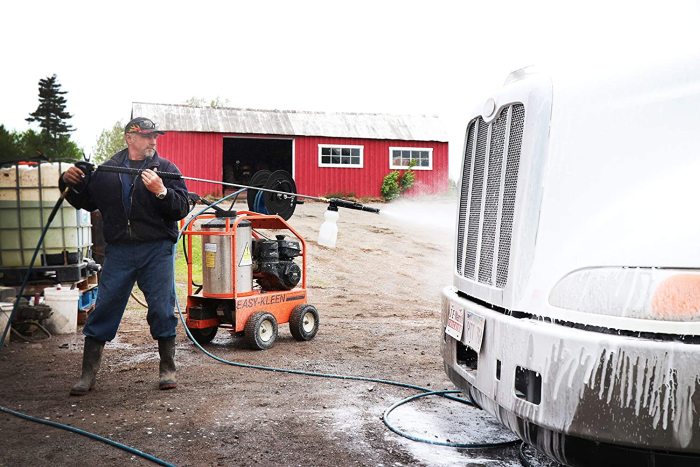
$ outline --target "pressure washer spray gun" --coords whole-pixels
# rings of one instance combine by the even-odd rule
[[[378,208],[369,207],[357,202],[336,198],[328,198],[305,195],[296,193],[296,185],[290,174],[282,170],[271,172],[264,170],[255,173],[251,178],[251,185],[244,185],[184,176],[177,173],[157,171],[158,175],[162,178],[179,179],[196,181],[234,187],[247,190],[247,200],[250,210],[264,214],[271,214],[278,215],[287,221],[292,215],[296,205],[304,203],[300,199],[312,199],[330,204],[324,215],[324,221],[320,228],[318,242],[321,245],[332,248],[336,246],[338,230],[337,221],[339,217],[338,211],[339,207],[374,213],[381,212]],[[125,173],[132,175],[140,175],[142,169],[103,165],[95,166],[87,162],[82,161],[75,164],[89,177],[95,171]]]

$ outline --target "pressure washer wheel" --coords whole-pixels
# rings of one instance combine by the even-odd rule
[[[290,331],[293,337],[299,341],[307,341],[314,338],[319,328],[319,315],[317,310],[313,305],[307,304],[300,305],[297,305],[293,310],[289,322]]]
[[[244,341],[252,348],[258,350],[265,350],[272,347],[278,335],[278,326],[277,321],[271,313],[265,312],[257,312],[250,317],[246,323],[244,330]]]
[[[196,328],[188,328],[193,338],[200,344],[207,344],[211,342],[217,333],[218,326],[200,329]]]

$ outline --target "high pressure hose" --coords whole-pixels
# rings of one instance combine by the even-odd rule
[[[444,390],[442,391],[429,391],[414,395],[401,400],[385,410],[382,417],[385,424],[391,431],[401,436],[414,441],[435,445],[470,449],[489,448],[510,446],[520,441],[519,439],[501,442],[481,443],[454,443],[449,441],[443,442],[415,436],[400,430],[388,422],[388,416],[392,411],[400,406],[417,399],[435,395],[443,397],[447,394],[460,393],[460,390]],[[467,401],[463,399],[452,399],[468,405],[475,406],[472,402]]]
[[[469,443],[435,442],[429,439],[411,436],[395,428],[388,420],[388,415],[397,407],[418,398],[435,395],[467,405],[475,406],[473,402],[450,395],[461,391],[434,391],[428,388],[406,383],[383,379],[360,376],[345,375],[305,371],[285,368],[281,368],[230,361],[217,356],[204,349],[192,335],[186,324],[185,319],[176,294],[176,305],[179,316],[186,334],[196,347],[206,355],[218,362],[237,367],[266,371],[316,377],[346,380],[369,382],[411,389],[421,391],[421,394],[416,395],[398,402],[384,412],[382,419],[386,426],[392,431],[411,440],[425,443],[465,449],[474,449],[500,447],[512,445],[518,443],[520,439],[515,439],[510,441],[490,443]],[[204,212],[238,193],[235,192],[205,207],[187,221],[179,233],[177,242],[181,240],[182,234],[196,218]],[[176,286],[173,279],[173,292]]]
[[[126,445],[90,432],[71,426],[48,420],[35,417],[0,406],[0,412],[15,416],[23,419],[61,429],[81,435],[97,441],[105,443],[160,465],[174,467],[174,464],[166,462],[156,457]]]
[[[399,406],[419,398],[435,395],[467,405],[475,405],[470,401],[450,395],[459,392],[454,390],[442,391],[433,391],[427,388],[407,383],[377,378],[306,371],[249,364],[226,360],[211,353],[202,347],[192,335],[188,328],[176,294],[175,295],[178,314],[188,337],[201,352],[218,362],[237,367],[305,376],[368,382],[405,388],[421,391],[421,393],[399,401],[385,411],[382,418],[385,425],[396,434],[414,441],[437,445],[466,449],[477,449],[509,446],[518,443],[519,439],[509,441],[490,443],[464,443],[442,442],[413,436],[400,430],[390,423],[388,419],[389,414]],[[158,458],[123,444],[71,426],[34,417],[0,406],[0,411],[27,420],[66,430],[100,441],[161,465],[168,466],[172,465]],[[70,188],[66,188],[56,203],[43,230],[31,261],[29,269],[24,278],[9,320],[6,325],[0,340],[0,350],[17,309],[19,301],[29,280],[36,257],[49,227]],[[334,198],[330,199],[294,194],[296,196],[320,200],[336,206],[379,213],[378,209],[366,207],[361,204]],[[182,234],[198,216],[222,202],[236,196],[249,187],[243,185],[227,184],[241,189],[212,203],[201,210],[186,223],[180,231],[177,241],[182,238]],[[162,178],[179,178],[223,184],[223,183],[189,177],[184,177],[176,173],[158,172]],[[102,165],[98,168],[107,171],[114,168]],[[278,191],[255,188],[262,191],[290,194]],[[119,168],[112,171],[124,171],[129,169]],[[174,279],[172,286],[175,292],[176,284]]]

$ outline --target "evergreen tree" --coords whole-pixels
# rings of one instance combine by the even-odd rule
[[[60,85],[57,81],[57,75],[52,76],[39,80],[39,107],[25,120],[29,122],[38,122],[43,134],[48,137],[52,142],[74,130],[70,125],[64,122],[73,116],[66,111],[66,100],[63,96],[67,91],[60,91]]]
[[[60,85],[57,81],[57,76],[55,75],[39,80],[39,106],[25,121],[30,122],[38,122],[41,131],[38,135],[30,130],[23,136],[21,143],[22,149],[26,155],[37,155],[52,160],[80,159],[83,151],[71,140],[68,133],[75,130],[65,121],[73,117],[66,110],[66,100],[64,96],[66,91],[60,91]]]

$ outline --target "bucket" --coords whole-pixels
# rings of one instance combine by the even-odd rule
[[[12,303],[4,302],[0,302],[0,337],[5,329],[12,313],[13,305]],[[11,334],[10,330],[7,332],[5,343],[10,342]]]
[[[72,290],[59,285],[56,287],[48,287],[44,289],[45,304],[50,306],[53,311],[53,313],[47,321],[47,329],[54,334],[66,334],[75,333],[77,329],[78,303],[81,292],[77,289]]]

